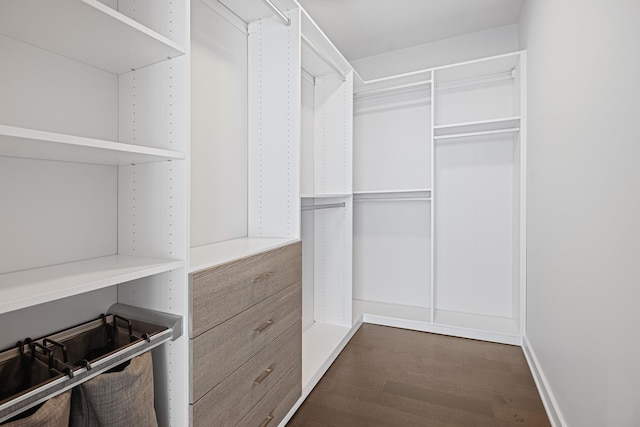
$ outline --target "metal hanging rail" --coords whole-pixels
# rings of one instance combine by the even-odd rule
[[[275,14],[279,16],[284,22],[286,26],[290,26],[291,24],[291,19],[286,16],[271,0],[262,0],[265,4],[273,10]]]
[[[389,198],[357,198],[353,200],[356,202],[395,202],[416,201],[431,201],[431,197],[404,197],[400,198],[398,197],[391,197]]]
[[[301,37],[303,41],[313,52],[337,73],[342,77],[343,81],[346,81],[346,76],[340,68],[332,61],[328,58],[312,44],[310,40],[302,33]]]
[[[13,398],[6,399],[0,406],[0,423],[5,421],[22,412],[89,380],[106,371],[122,363],[165,343],[176,339],[182,335],[182,317],[175,315],[118,304],[114,304],[110,309],[106,318],[110,323],[114,315],[135,314],[130,319],[135,322],[145,322],[146,326],[140,325],[142,329],[159,326],[155,331],[143,334],[142,338],[93,361],[82,367],[78,366],[73,369],[71,374],[60,376]],[[51,335],[47,338],[54,341],[64,341],[69,338],[101,325],[101,320],[94,320],[56,334]],[[8,357],[17,356],[19,352],[17,348],[0,353],[0,361]],[[42,339],[34,341],[46,346]],[[153,324],[148,323],[153,320]]]
[[[449,139],[466,137],[477,136],[490,135],[494,134],[515,133],[520,131],[520,127],[514,127],[516,128],[500,129],[494,130],[473,132],[452,134],[448,135],[438,135],[434,136],[434,139],[437,140]]]
[[[361,98],[381,94],[385,94],[383,93],[417,88],[423,86],[427,86],[427,87],[431,84],[431,80],[425,80],[421,81],[412,83],[385,88],[373,90],[357,92],[354,94],[354,98]]]
[[[302,206],[300,211],[308,211],[325,209],[336,208],[346,207],[346,203],[345,202],[341,202],[339,203],[328,204],[316,205]]]

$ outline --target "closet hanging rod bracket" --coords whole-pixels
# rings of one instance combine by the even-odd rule
[[[262,0],[262,2],[266,4],[276,15],[282,19],[286,26],[290,26],[291,24],[291,19],[286,16],[271,0]]]
[[[182,317],[177,315],[152,310],[148,310],[123,304],[116,303],[109,308],[108,313],[121,316],[130,319],[162,326],[164,326],[172,330],[172,341],[174,341],[180,337],[183,333]]]

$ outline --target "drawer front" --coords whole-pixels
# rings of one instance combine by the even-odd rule
[[[191,341],[191,403],[200,399],[234,371],[245,363],[296,322],[301,320],[301,283],[298,282],[210,330]]]
[[[301,320],[291,327],[251,359],[193,405],[193,426],[235,426],[285,375],[294,365],[301,362],[301,351],[302,341]]]
[[[285,376],[239,423],[238,426],[263,427],[274,427],[279,425],[286,415],[299,399],[301,395],[301,363],[294,366]]]
[[[301,280],[302,269],[301,252],[301,242],[239,260],[199,272],[193,273],[190,277],[192,314],[191,337],[195,337],[252,306],[279,291]]]

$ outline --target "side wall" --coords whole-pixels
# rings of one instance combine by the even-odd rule
[[[637,128],[640,66],[640,4],[637,0],[585,1],[530,0],[526,3],[521,19],[521,48],[528,49],[528,197],[527,208],[528,246],[527,343],[537,362],[537,371],[545,381],[549,399],[556,407],[555,424],[580,427],[613,426],[640,426],[640,335],[637,330],[640,325],[640,199],[637,186],[640,182],[640,146]]]

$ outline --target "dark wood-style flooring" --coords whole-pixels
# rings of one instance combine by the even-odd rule
[[[373,325],[364,324],[345,348],[288,424],[289,427],[300,426],[318,427],[325,426],[467,426],[479,427],[490,426],[550,426],[549,422],[521,348],[511,346]]]

